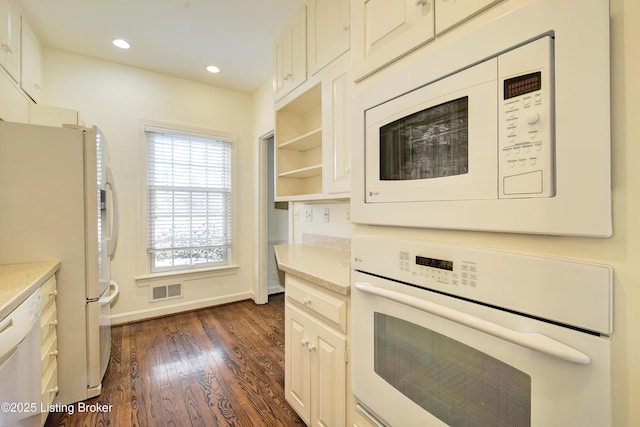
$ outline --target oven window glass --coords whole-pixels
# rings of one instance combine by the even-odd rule
[[[468,97],[463,97],[415,113],[388,124],[380,128],[380,180],[418,180],[466,174],[469,168],[468,149]]]
[[[531,426],[531,380],[530,376],[488,355],[455,340],[428,329],[397,318],[375,312],[374,364],[375,372],[400,392],[434,416],[451,426]]]

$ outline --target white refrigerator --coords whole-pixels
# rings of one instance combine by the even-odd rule
[[[57,298],[58,381],[59,391],[55,402],[65,404],[80,401],[100,394],[102,380],[109,361],[111,345],[110,305],[118,293],[118,286],[110,277],[110,263],[116,247],[118,230],[117,193],[108,159],[107,144],[99,129],[73,126],[53,127],[4,122],[0,122],[0,264],[58,260],[62,263],[57,278],[58,293]]]

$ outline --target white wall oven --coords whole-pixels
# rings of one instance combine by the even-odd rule
[[[353,159],[352,219],[359,223],[423,227],[606,237],[612,235],[611,206],[609,99],[608,0],[555,2],[551,0],[533,0],[492,21],[442,43],[438,39],[405,65],[375,77],[358,92],[354,101],[353,151],[363,153]],[[577,20],[575,10],[581,10]]]
[[[352,242],[353,269],[352,281],[353,331],[353,389],[358,409],[374,423],[389,426],[528,426],[573,425],[602,427],[611,425],[610,335],[612,331],[612,269],[607,266],[503,252],[430,243],[360,237]]]

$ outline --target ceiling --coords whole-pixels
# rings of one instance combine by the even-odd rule
[[[302,0],[20,0],[26,15],[43,46],[59,49],[246,93],[251,93],[272,76],[272,41],[274,33]],[[111,42],[114,38],[123,38],[130,42],[131,48],[125,51],[114,47]],[[205,67],[212,64],[218,66],[222,71],[215,75],[205,71]]]

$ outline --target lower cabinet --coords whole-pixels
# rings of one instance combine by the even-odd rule
[[[341,427],[346,426],[347,396],[347,351],[346,322],[347,300],[322,289],[314,285],[287,275],[285,287],[286,300],[285,311],[285,385],[286,399],[308,426],[330,426]]]
[[[53,276],[41,286],[40,291],[43,307],[40,319],[41,335],[41,408],[44,409],[42,413],[42,424],[44,424],[48,415],[48,410],[58,392],[57,361],[57,315],[56,298],[57,292],[55,275]]]

